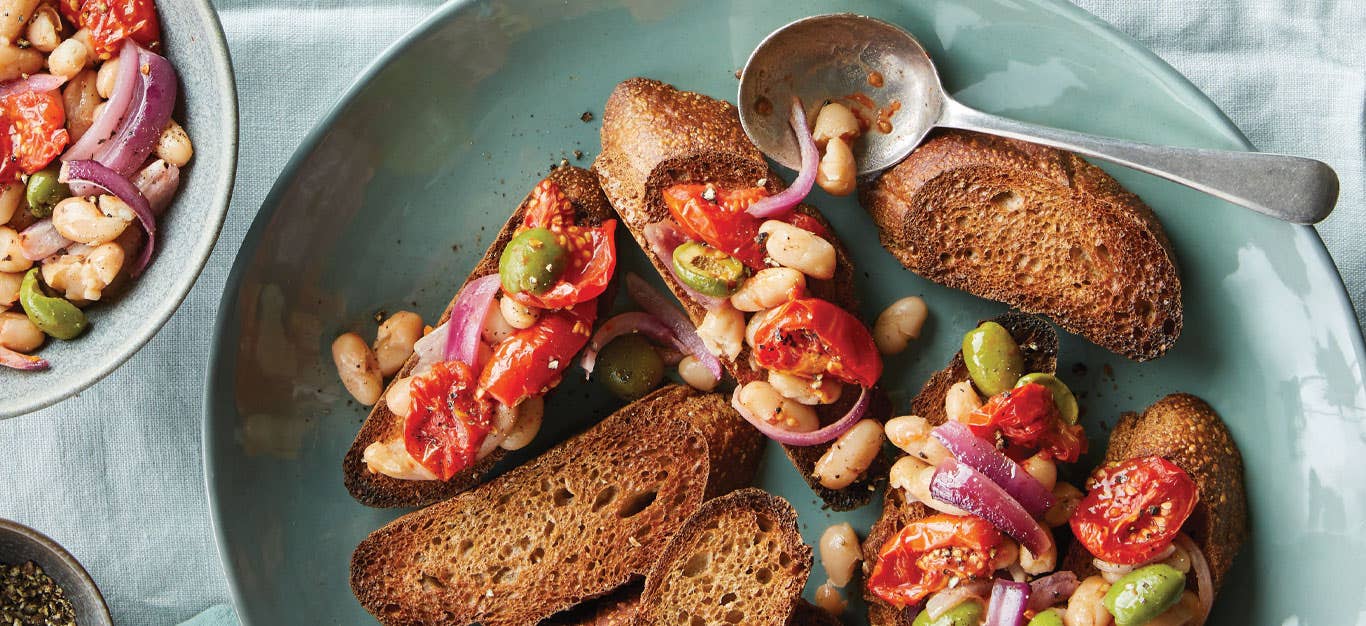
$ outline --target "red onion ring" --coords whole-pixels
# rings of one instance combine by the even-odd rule
[[[682,348],[691,355],[711,373],[715,379],[721,380],[723,376],[721,361],[707,349],[690,320],[682,310],[673,304],[661,293],[648,284],[644,279],[633,273],[628,273],[625,277],[628,295],[647,312],[657,318],[670,329]]]
[[[62,161],[84,160],[92,158],[97,150],[113,135],[133,99],[138,84],[138,49],[131,39],[126,41],[120,53],[118,71],[114,89],[101,114],[75,144],[70,147],[62,157]]]
[[[130,272],[133,277],[139,276],[149,263],[156,244],[155,234],[156,230],[155,218],[145,197],[124,175],[114,171],[98,162],[90,160],[80,160],[63,163],[58,180],[65,183],[83,183],[94,188],[118,197],[134,211],[148,238]]]
[[[1014,498],[1034,517],[1040,517],[1052,506],[1054,499],[1050,491],[1017,463],[1006,456],[985,440],[973,434],[967,426],[959,422],[949,421],[933,430],[931,435],[949,450],[958,461],[983,474],[1001,487]]]
[[[458,295],[447,324],[448,329],[443,354],[444,361],[454,360],[461,361],[478,372],[480,365],[477,361],[479,342],[486,316],[490,313],[495,296],[501,288],[500,279],[496,272],[467,282]]]
[[[677,275],[672,262],[673,254],[676,248],[689,240],[681,231],[673,220],[667,219],[647,225],[644,229],[644,234],[653,254],[668,270],[676,282],[689,296],[693,301],[709,311],[714,310],[722,305],[726,300],[703,294],[691,288]]]
[[[23,256],[30,261],[41,261],[69,246],[73,243],[58,232],[50,218],[45,218],[34,223],[20,233],[20,245]]]
[[[1024,622],[1024,615],[1031,592],[1031,586],[1025,583],[997,579],[993,585],[984,626],[1021,626]]]
[[[25,93],[30,91],[43,92],[53,91],[61,87],[67,80],[66,78],[49,74],[34,74],[24,78],[14,79],[0,84],[0,98],[14,94]]]
[[[147,200],[154,215],[160,216],[169,206],[178,188],[180,180],[180,171],[178,167],[163,160],[157,159],[134,175],[131,180]]]
[[[46,360],[35,356],[23,354],[4,347],[0,345],[0,365],[8,368],[25,371],[38,371],[50,369],[50,363]]]
[[[175,104],[178,86],[174,69],[166,58],[138,47],[136,61],[137,92],[130,107],[113,139],[98,149],[95,159],[124,176],[130,176],[145,162],[171,117]]]
[[[1202,614],[1198,623],[1202,624],[1207,620],[1213,605],[1215,592],[1212,580],[1212,575],[1209,564],[1202,551],[1188,535],[1182,533],[1175,538],[1174,543],[1187,551],[1190,556],[1192,571],[1196,573],[1197,583],[1197,592],[1202,608]]]
[[[803,433],[787,431],[754,415],[740,403],[739,396],[742,385],[737,385],[732,396],[731,406],[747,421],[767,437],[784,444],[802,447],[822,444],[834,440],[847,431],[863,418],[871,402],[868,388],[860,386],[860,396],[847,413],[834,423],[815,431]]]
[[[801,158],[800,170],[797,177],[789,187],[780,193],[760,199],[745,211],[754,217],[762,219],[769,218],[790,212],[810,194],[816,180],[819,163],[819,153],[812,132],[807,123],[804,108],[799,98],[792,96],[790,124],[797,136]]]
[[[973,468],[954,459],[947,459],[936,470],[930,484],[930,493],[934,498],[957,507],[985,519],[997,528],[1017,541],[1035,555],[1044,554],[1053,544],[1052,537],[1023,507],[1001,487]]]
[[[648,336],[655,341],[676,346],[681,350],[686,349],[677,339],[670,328],[653,315],[641,312],[628,312],[614,316],[603,323],[591,338],[581,358],[580,363],[586,373],[584,378],[589,378],[594,370],[597,356],[601,349],[613,340],[623,335],[638,333]]]
[[[1069,599],[1080,583],[1075,573],[1068,571],[1059,571],[1052,574],[1036,579],[1030,583],[1031,591],[1029,598],[1028,609],[1037,613],[1050,607],[1055,606]]]

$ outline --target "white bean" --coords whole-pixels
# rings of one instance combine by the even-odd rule
[[[490,345],[497,345],[518,330],[509,324],[502,312],[502,304],[496,307],[491,307],[484,320],[484,324],[481,334],[482,343]]]
[[[1178,544],[1173,544],[1173,553],[1164,560],[1163,563],[1185,574],[1190,571],[1192,564],[1189,552]]]
[[[25,185],[15,182],[3,186],[0,190],[0,225],[7,224],[11,221],[19,207],[21,201],[24,197],[25,193]]]
[[[414,377],[406,376],[392,381],[384,395],[386,404],[391,412],[400,417],[406,417],[411,411],[411,383]]]
[[[1056,483],[1052,490],[1052,494],[1054,498],[1054,503],[1045,514],[1044,521],[1050,527],[1056,528],[1067,524],[1071,516],[1078,506],[1084,495],[1078,488],[1067,482],[1061,481]]]
[[[504,296],[499,299],[499,310],[503,318],[512,328],[519,329],[529,328],[535,324],[539,318],[539,310],[519,303],[511,297]]]
[[[59,202],[53,210],[52,221],[53,225],[62,236],[72,241],[93,246],[113,241],[129,226],[135,215],[125,203],[113,196],[101,196],[99,207],[81,197],[70,197]]]
[[[707,312],[702,323],[696,331],[710,353],[733,361],[742,351],[746,324],[743,313],[725,303]]]
[[[861,557],[859,540],[852,526],[848,522],[828,526],[823,532],[819,544],[821,562],[830,584],[839,588],[845,587],[851,579],[855,568]]]
[[[49,70],[52,74],[70,79],[83,70],[89,61],[88,47],[76,39],[67,39],[56,46],[47,59]]]
[[[1041,452],[1024,459],[1021,463],[1024,470],[1047,489],[1052,491],[1057,481],[1057,467],[1051,457]]]
[[[873,328],[873,336],[880,353],[885,355],[896,354],[905,350],[910,340],[918,338],[928,315],[928,309],[923,299],[917,296],[912,296],[899,299],[887,307],[878,317]]]
[[[1150,621],[1146,622],[1144,626],[1183,626],[1195,623],[1195,618],[1202,613],[1203,609],[1197,594],[1187,589],[1182,595],[1178,603],[1174,605]]]
[[[49,4],[44,4],[37,9],[29,23],[26,32],[26,36],[32,47],[46,53],[52,52],[60,43],[63,26],[56,8]]]
[[[847,601],[839,590],[828,582],[818,587],[815,594],[815,602],[816,606],[833,616],[838,617],[847,609]]]
[[[63,293],[67,300],[79,305],[100,299],[105,289],[111,285],[123,267],[127,254],[118,242],[110,242],[91,248],[79,249],[74,245],[69,253],[43,261],[41,271],[44,282],[53,289]]]
[[[542,425],[544,410],[544,401],[542,395],[526,398],[517,408],[517,420],[500,445],[503,449],[511,451],[521,449],[533,441]]]
[[[0,308],[7,308],[13,306],[17,301],[19,292],[23,277],[23,273],[16,273],[0,272]]]
[[[1020,549],[1018,544],[1013,540],[1009,538],[1004,538],[1000,546],[996,549],[992,564],[993,570],[1007,569],[1018,561],[1020,554]]]
[[[857,186],[857,165],[851,147],[844,139],[834,138],[828,142],[818,165],[816,183],[828,193],[834,196],[846,196],[854,192]]]
[[[916,475],[908,490],[915,498],[927,506],[938,511],[954,515],[966,515],[967,512],[957,507],[934,498],[930,489],[930,485],[937,470],[936,466],[925,465]]]
[[[974,411],[981,408],[983,404],[981,399],[977,394],[970,381],[963,381],[953,385],[946,394],[945,403],[945,411],[949,420],[963,422]]]
[[[894,463],[889,472],[889,485],[894,488],[900,489],[914,496],[913,488],[922,470],[930,466],[917,457],[908,455],[900,458]]]
[[[1065,626],[1106,626],[1111,623],[1112,617],[1103,604],[1104,597],[1110,586],[1101,576],[1097,575],[1083,580],[1068,601],[1064,619]]]
[[[1026,546],[1020,546],[1019,553],[1019,563],[1024,572],[1033,575],[1039,575],[1054,570],[1057,562],[1057,548],[1055,542],[1050,541],[1046,549],[1039,555],[1034,555]]]
[[[184,167],[191,159],[193,155],[193,147],[190,137],[180,124],[171,118],[157,140],[155,147],[156,156],[177,167]]]
[[[412,353],[414,344],[423,336],[423,321],[418,314],[408,311],[400,311],[395,313],[382,323],[378,329],[376,340],[373,347],[382,375],[387,378],[397,373]]]
[[[357,333],[344,333],[335,339],[332,345],[332,356],[339,376],[343,384],[356,401],[365,406],[372,406],[377,402],[382,391],[382,379],[377,359],[365,341]]]
[[[814,410],[809,407],[783,397],[766,381],[753,381],[740,388],[739,403],[756,418],[785,430],[798,433],[815,431],[821,426]]]
[[[66,126],[73,142],[79,139],[90,128],[100,111],[103,103],[96,86],[97,80],[95,71],[86,70],[79,73],[68,81],[62,90],[62,94],[66,117]]]
[[[700,391],[709,392],[715,389],[719,381],[701,362],[694,357],[690,355],[685,357],[679,362],[678,369],[679,374],[685,383]]]
[[[756,337],[758,328],[762,326],[770,311],[761,311],[751,315],[746,325],[744,335],[746,344],[752,348],[756,348]]]
[[[0,37],[12,42],[18,39],[20,33],[24,32],[25,26],[32,15],[40,0],[0,0]]]
[[[24,313],[12,311],[0,313],[0,346],[23,353],[29,353],[39,348],[43,343],[46,337],[44,333],[34,325]]]
[[[748,312],[755,312],[776,307],[786,302],[801,297],[805,290],[805,277],[799,270],[782,267],[780,268],[768,268],[761,270],[746,280],[730,299],[732,306],[738,310]]]
[[[881,451],[883,435],[881,422],[871,419],[864,419],[842,434],[815,464],[813,474],[823,486],[829,489],[842,489],[850,485],[865,472]]]
[[[817,380],[770,370],[768,377],[768,381],[781,395],[805,405],[815,405],[830,404],[836,402],[842,394],[843,385],[837,379],[822,377]]]
[[[860,127],[857,119],[851,110],[842,103],[831,102],[824,105],[817,114],[813,132],[813,136],[819,148],[824,148],[831,139],[838,138],[850,144],[860,135]]]
[[[32,266],[33,262],[24,256],[19,235],[13,228],[5,227],[0,227],[0,272],[20,273],[26,271]]]
[[[765,247],[769,257],[779,265],[795,269],[809,276],[819,279],[831,279],[834,275],[836,264],[836,252],[832,244],[813,233],[780,221],[771,220],[763,223],[760,227],[760,232],[765,238]]]
[[[925,418],[913,415],[898,416],[885,423],[884,430],[889,441],[898,448],[910,455],[920,456],[933,428]]]
[[[0,41],[0,81],[7,81],[16,79],[36,73],[43,67],[46,59],[43,53],[37,50],[29,48],[20,48]]]
[[[113,94],[116,85],[119,72],[119,58],[115,57],[103,63],[98,70],[96,86],[98,95],[102,98],[109,99]]]
[[[397,437],[388,441],[371,443],[365,450],[362,457],[370,472],[384,475],[401,480],[436,480],[437,476],[419,463],[407,452],[404,437]]]

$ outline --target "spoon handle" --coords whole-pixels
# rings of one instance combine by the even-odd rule
[[[976,110],[947,98],[938,126],[978,131],[1050,146],[1105,160],[1170,180],[1275,218],[1299,224],[1314,224],[1327,217],[1335,205],[1339,189],[1338,177],[1326,163],[1311,159],[1275,154],[1161,146],[1114,139],[1021,122]]]

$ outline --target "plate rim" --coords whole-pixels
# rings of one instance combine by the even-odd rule
[[[216,476],[213,451],[217,440],[210,419],[215,397],[214,383],[224,371],[219,355],[228,337],[227,321],[250,256],[259,245],[259,234],[280,208],[287,181],[296,177],[307,155],[318,147],[335,121],[374,78],[420,39],[462,11],[475,8],[489,0],[449,0],[434,8],[428,15],[386,47],[360,71],[302,139],[276,177],[244,236],[224,285],[215,317],[201,408],[201,466],[212,537],[234,612],[243,626],[254,624],[241,609],[247,605],[239,583],[238,570],[231,557],[223,529],[221,504],[214,488]],[[1216,103],[1186,76],[1142,43],[1086,10],[1066,0],[1025,0],[1039,9],[1052,12],[1079,25],[1086,26],[1117,49],[1134,56],[1161,81],[1188,98],[1198,112],[1213,122],[1212,128],[1222,132],[1243,151],[1258,151],[1243,132]],[[1366,339],[1352,304],[1340,270],[1328,251],[1321,236],[1313,226],[1293,225],[1297,235],[1309,236],[1314,257],[1333,271],[1332,289],[1336,305],[1355,323],[1348,334],[1360,381],[1366,371]]]

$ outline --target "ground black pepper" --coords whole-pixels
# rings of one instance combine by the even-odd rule
[[[39,566],[30,561],[20,565],[0,564],[0,626],[74,626],[76,622],[74,609],[64,592]]]

